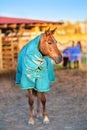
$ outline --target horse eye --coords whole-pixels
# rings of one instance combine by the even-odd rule
[[[48,44],[52,44],[51,40],[50,42],[49,40]]]

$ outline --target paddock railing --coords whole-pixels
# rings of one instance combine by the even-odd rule
[[[13,36],[9,36],[6,38],[7,37],[2,37],[1,34],[1,30],[0,33],[0,70],[15,70],[16,68],[17,62],[17,58],[19,50],[29,41],[38,34],[40,33],[35,33],[30,35],[24,36],[17,36],[19,37],[15,36],[17,37]],[[84,40],[84,44],[83,42],[82,47],[85,53],[82,54],[82,60],[81,65],[83,66],[87,65],[87,52],[86,54],[87,50],[87,43],[86,45],[87,41],[85,40]],[[63,50],[63,47],[67,46],[65,45],[66,46],[62,45],[57,44],[59,45],[57,46],[60,46],[60,49]],[[56,36],[58,39],[62,37],[60,37]],[[83,37],[81,38],[83,39],[87,39],[84,37]],[[73,37],[72,39],[74,39]],[[84,66],[83,68],[85,68]],[[67,39],[68,41],[68,38]],[[61,42],[61,39],[60,40]]]

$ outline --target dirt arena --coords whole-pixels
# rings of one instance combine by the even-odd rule
[[[47,111],[49,116],[50,122],[47,126],[42,123],[42,119],[40,120],[36,118],[36,96],[35,99],[34,105],[35,113],[35,124],[34,126],[28,125],[27,120],[28,122],[28,95],[26,90],[20,90],[19,85],[16,85],[14,81],[14,77],[15,73],[14,72],[10,72],[0,73],[0,130],[87,130],[87,75],[86,71],[71,69],[72,70],[68,69],[64,70],[65,69],[61,69],[59,70],[55,70],[55,82],[51,84],[51,89],[50,91],[46,93],[47,103]]]

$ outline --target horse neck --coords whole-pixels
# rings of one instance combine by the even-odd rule
[[[43,45],[45,37],[44,33],[43,33],[40,38],[38,45],[38,49],[42,56],[46,56],[42,53],[41,49],[42,50]],[[45,48],[44,47],[44,49],[45,49]]]

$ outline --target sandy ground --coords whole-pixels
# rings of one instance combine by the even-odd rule
[[[14,81],[14,72],[5,73],[1,73],[0,76],[0,130],[87,130],[87,79],[87,74],[85,71],[77,70],[73,70],[75,69],[69,70],[70,69],[65,70],[61,69],[63,70],[56,70],[55,73],[55,82],[51,84],[51,89],[50,91],[46,93],[47,103],[47,109],[50,121],[51,122],[47,125],[45,125],[42,123],[42,119],[40,120],[37,119],[35,115],[35,125],[33,126],[28,125],[27,120],[28,122],[28,107],[29,109],[28,102],[28,98],[27,91],[25,90],[20,90],[19,85],[16,85]],[[36,116],[36,96],[35,98],[34,106],[35,114]]]

